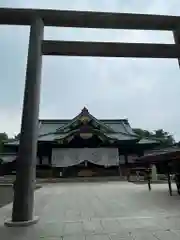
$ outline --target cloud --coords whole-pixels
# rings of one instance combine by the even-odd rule
[[[179,126],[180,112],[177,104],[180,100],[179,90],[180,88],[180,73],[177,60],[139,59],[92,58],[64,57],[43,57],[42,82],[40,114],[40,118],[72,118],[82,109],[85,104],[96,117],[103,118],[120,118],[127,117],[133,127],[139,127],[146,128],[150,130],[162,128],[174,134],[176,139],[180,139],[180,130]],[[8,132],[11,136],[19,131],[22,107],[23,93],[28,42],[29,27],[22,27],[0,26],[0,47],[1,51],[0,60],[0,68],[2,83],[0,90],[0,108],[1,112],[0,123],[0,132]],[[1,0],[0,7],[7,7],[48,8],[59,9],[66,9],[127,12],[161,14],[179,15],[180,4],[179,0],[165,1],[161,0],[147,1],[139,0],[138,5],[136,0],[123,1],[115,0],[108,1],[82,0],[50,1],[28,1],[18,0],[10,1]],[[114,30],[45,28],[45,39],[56,39],[94,41],[162,42],[167,43],[173,43],[172,33],[167,32]]]

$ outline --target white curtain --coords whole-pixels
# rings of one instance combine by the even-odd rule
[[[48,165],[49,163],[49,158],[47,156],[43,156],[42,159],[42,165]]]
[[[94,149],[90,149],[89,159],[88,160],[93,163],[100,165],[110,166],[114,166],[118,165],[119,159],[118,149],[116,148],[92,148]]]
[[[119,161],[119,157],[118,150],[117,148],[69,148],[63,149],[53,149],[52,152],[52,165],[58,167],[66,167],[76,165],[82,163],[80,162],[88,161],[98,165],[113,166],[117,166]]]
[[[66,167],[75,165],[79,164],[85,160],[80,158],[78,152],[79,149],[67,148],[61,149],[52,149],[52,165],[58,167]]]
[[[129,155],[128,158],[128,162],[130,163],[134,163],[138,156],[134,154],[133,155]]]
[[[120,160],[120,164],[124,164],[125,162],[125,156],[124,155],[120,155],[119,159],[120,158],[119,162]]]

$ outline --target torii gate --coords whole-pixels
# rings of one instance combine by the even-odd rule
[[[43,10],[35,9],[22,9],[0,8],[0,24],[11,25],[31,25],[30,30],[29,47],[27,63],[26,78],[22,117],[20,143],[18,161],[19,165],[17,169],[15,190],[12,215],[12,219],[4,223],[9,226],[16,226],[29,225],[37,222],[38,218],[33,216],[34,200],[35,168],[35,162],[37,149],[38,123],[40,96],[41,74],[42,55],[55,55],[112,57],[128,57],[165,58],[177,58],[180,65],[180,17],[176,16],[149,15],[139,14],[117,13],[92,12],[78,11]],[[154,30],[168,31],[172,31],[174,35],[175,44],[159,44],[137,43],[124,43],[110,42],[112,43],[98,42],[66,41],[58,41],[44,40],[43,37],[44,26],[67,27],[94,28],[119,29]]]

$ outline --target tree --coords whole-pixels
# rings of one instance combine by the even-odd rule
[[[154,137],[160,140],[163,147],[164,146],[169,146],[175,144],[175,141],[172,135],[162,129],[157,129],[159,130],[155,130],[154,133]]]
[[[20,138],[20,133],[17,133],[19,134],[15,135],[14,139],[17,140],[21,139]]]
[[[132,130],[141,138],[147,138],[151,137],[153,133],[148,131],[149,130],[145,130],[138,128]]]
[[[8,140],[8,135],[5,133],[0,133],[0,152],[4,151],[3,150],[3,142]]]
[[[165,147],[173,145],[175,142],[175,141],[172,135],[162,129],[159,129],[152,132],[146,131],[148,130],[138,129],[133,129],[136,134],[141,138],[147,138],[156,139],[160,141],[161,145],[161,147]]]

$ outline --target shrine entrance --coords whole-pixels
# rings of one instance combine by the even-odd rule
[[[22,9],[0,8],[0,24],[9,25],[30,25],[30,33],[26,77],[22,118],[20,140],[20,146],[18,160],[18,164],[16,179],[12,217],[12,221],[6,222],[7,226],[16,225],[25,225],[35,223],[38,219],[33,216],[35,173],[35,167],[37,147],[38,118],[39,114],[40,94],[42,55],[52,55],[104,57],[128,57],[165,58],[177,58],[180,63],[180,17],[176,16],[165,16],[138,14],[118,13],[89,12],[77,11],[42,10],[36,9]],[[43,40],[44,26],[67,27],[92,28],[121,29],[153,30],[168,31],[172,31],[174,36],[175,44],[120,43],[114,42],[109,43],[101,42],[62,41]]]

